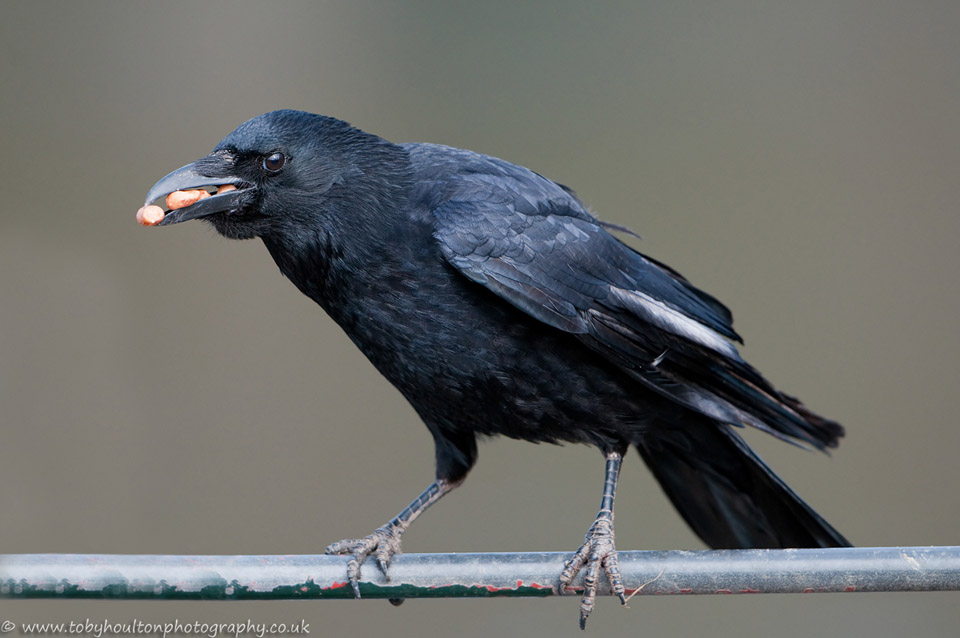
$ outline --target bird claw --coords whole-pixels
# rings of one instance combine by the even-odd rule
[[[345,539],[331,544],[325,550],[325,554],[332,555],[351,555],[347,565],[347,576],[354,593],[354,598],[360,598],[359,581],[361,573],[360,567],[372,553],[375,557],[377,566],[389,581],[389,576],[387,572],[393,555],[401,552],[401,539],[400,530],[390,523],[379,528],[369,535],[360,539]]]
[[[585,542],[565,564],[559,579],[558,593],[562,595],[566,587],[570,585],[577,574],[585,568],[584,579],[584,592],[581,600],[580,621],[580,628],[585,629],[587,619],[593,611],[595,603],[599,573],[602,568],[611,586],[613,593],[618,596],[622,604],[626,605],[625,592],[614,542],[613,521],[606,519],[597,519],[587,533]]]

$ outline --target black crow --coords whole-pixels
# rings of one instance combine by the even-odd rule
[[[436,480],[393,519],[364,538],[334,542],[326,552],[349,555],[348,576],[357,597],[360,566],[371,554],[385,574],[392,555],[400,551],[402,534],[423,511],[462,482],[476,460],[476,435],[501,435],[537,442],[575,442],[598,446],[606,461],[601,508],[585,539],[558,577],[560,593],[585,569],[581,627],[591,612],[601,569],[622,601],[625,595],[614,544],[614,495],[623,454],[633,444],[690,527],[712,548],[844,547],[849,543],[781,481],[745,443],[733,428],[750,425],[788,441],[819,449],[835,446],[844,429],[774,387],[739,355],[730,310],[667,266],[639,253],[607,232],[612,226],[596,220],[571,190],[521,166],[473,152],[434,144],[395,144],[329,117],[284,109],[256,117],[226,136],[209,155],[166,176],[149,191],[145,205],[176,191],[221,189],[195,203],[159,213],[161,226],[201,218],[229,239],[260,238],[282,271],[301,291],[322,306],[383,375],[408,399],[435,438]]]

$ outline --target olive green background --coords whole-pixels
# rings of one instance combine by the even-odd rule
[[[960,275],[960,4],[948,2],[470,2],[359,2],[338,3],[4,2],[0,32],[0,553],[318,553],[332,540],[369,533],[418,493],[432,478],[432,440],[409,407],[320,310],[283,279],[260,243],[227,241],[200,223],[144,230],[133,219],[149,186],[169,171],[205,154],[239,122],[282,106],[331,114],[395,141],[435,141],[501,156],[573,187],[599,216],[641,232],[640,249],[668,263],[733,308],[747,358],[780,386],[848,427],[848,436],[832,456],[804,452],[758,433],[747,433],[767,461],[820,512],[859,545],[960,544],[957,483]],[[407,552],[574,550],[599,506],[603,463],[596,450],[490,439],[465,485],[418,521],[404,539]],[[312,635],[576,636],[577,600],[572,599],[411,601],[397,609],[384,602],[198,603],[0,601],[0,620],[31,621],[308,621]],[[634,598],[627,610],[603,598],[589,624],[592,635],[831,636],[956,636],[960,593]],[[636,454],[624,466],[616,508],[619,548],[702,548],[665,500]]]

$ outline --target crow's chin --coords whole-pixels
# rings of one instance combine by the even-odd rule
[[[254,220],[234,214],[224,213],[217,213],[202,218],[203,221],[211,225],[221,235],[230,239],[242,240],[255,238],[260,236],[262,229],[262,224]]]

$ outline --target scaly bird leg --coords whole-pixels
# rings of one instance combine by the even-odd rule
[[[585,537],[585,542],[565,565],[559,579],[558,593],[563,594],[579,571],[585,567],[583,596],[581,601],[580,624],[581,629],[585,629],[586,622],[594,607],[599,573],[602,568],[611,585],[613,592],[619,597],[622,604],[626,604],[624,594],[625,590],[622,580],[614,540],[614,500],[622,458],[622,452],[609,452],[606,456],[605,481],[600,511]]]
[[[359,583],[361,565],[371,554],[375,554],[378,567],[385,576],[393,555],[401,552],[401,536],[415,519],[431,505],[460,484],[460,482],[451,482],[444,479],[438,479],[388,523],[375,530],[372,534],[360,539],[345,539],[329,545],[325,550],[325,554],[352,555],[347,565],[347,575],[356,598],[360,598]]]

